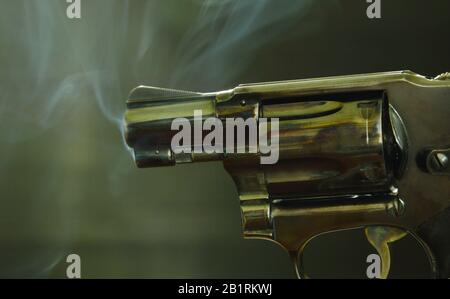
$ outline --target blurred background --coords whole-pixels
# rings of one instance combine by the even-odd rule
[[[294,272],[285,252],[270,242],[242,239],[238,196],[233,183],[220,163],[185,165],[167,168],[137,170],[123,141],[122,120],[127,95],[132,88],[140,84],[206,92],[230,88],[243,83],[410,69],[421,74],[433,76],[450,70],[450,1],[382,0],[382,18],[370,20],[366,15],[367,3],[363,0],[132,0],[81,0],[81,19],[70,19],[66,17],[67,2],[62,0],[0,0],[0,278],[66,278],[66,257],[72,253],[80,254],[82,278],[295,278]],[[305,252],[306,268],[313,278],[365,278],[367,255],[375,252],[365,240],[362,230],[323,236],[314,240]],[[393,245],[391,277],[428,277],[430,272],[425,253],[411,237]]]

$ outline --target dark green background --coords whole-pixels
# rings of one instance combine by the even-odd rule
[[[450,1],[382,0],[382,20],[369,20],[366,16],[367,3],[363,0],[281,0],[198,1],[190,0],[150,1],[82,0],[82,20],[70,20],[65,16],[66,2],[57,0],[0,0],[0,277],[65,278],[66,256],[73,252],[81,255],[82,277],[97,278],[147,277],[216,278],[293,278],[294,274],[286,254],[273,243],[256,240],[243,240],[241,234],[239,204],[235,187],[220,163],[186,165],[169,168],[137,170],[124,144],[120,127],[127,94],[133,87],[142,84],[200,91],[212,91],[230,88],[242,83],[409,69],[425,75],[435,75],[450,70]],[[375,251],[365,242],[362,230],[323,237],[314,241],[305,254],[306,268],[312,277],[365,277],[366,256]],[[426,258],[420,246],[410,238],[393,245],[392,277],[426,277],[429,272]]]

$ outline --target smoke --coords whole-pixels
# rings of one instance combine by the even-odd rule
[[[24,167],[17,151],[32,143],[38,150],[22,151],[39,159],[46,159],[39,165],[47,168],[42,171],[30,164],[25,170],[36,174],[28,183],[40,186],[40,192],[28,201],[39,202],[37,197],[54,199],[53,203],[59,202],[57,212],[63,214],[56,226],[61,225],[65,236],[57,247],[66,247],[67,239],[78,230],[70,219],[80,217],[75,208],[81,202],[90,179],[82,179],[83,167],[100,168],[109,181],[108,190],[103,193],[113,197],[126,191],[126,166],[133,167],[123,143],[123,117],[126,97],[131,89],[139,84],[210,91],[219,88],[228,88],[255,64],[262,64],[257,55],[287,39],[298,38],[313,30],[321,20],[308,20],[308,13],[318,1],[314,0],[291,1],[287,0],[186,0],[109,0],[81,1],[83,18],[70,20],[66,15],[67,2],[59,0],[0,0],[0,120],[0,148],[3,159],[0,181],[15,184],[22,179],[20,173],[11,179],[11,168]],[[114,138],[97,135],[86,148],[86,139],[93,125],[104,122],[103,127],[119,132]],[[41,208],[36,204],[28,205],[26,199],[24,205],[29,207],[28,213],[33,215],[41,213],[44,219],[51,203]],[[50,146],[42,145],[49,130],[60,134],[62,140],[53,140]],[[45,268],[48,272],[62,256],[59,252]],[[2,210],[8,218],[19,210]],[[18,193],[12,189],[9,195],[12,200]],[[3,240],[7,233],[0,231]],[[97,159],[100,151],[104,159]],[[27,266],[27,274],[34,271]]]
[[[222,88],[235,82],[245,72],[249,72],[249,67],[256,64],[264,64],[264,61],[258,61],[258,55],[265,52],[286,40],[298,39],[315,31],[323,20],[307,19],[313,8],[317,8],[317,1],[311,0],[292,1],[288,0],[260,0],[256,1],[248,0],[239,1],[227,0],[203,1],[197,19],[183,38],[176,55],[176,65],[181,66],[174,76],[172,82],[172,87],[193,85],[201,87]],[[336,6],[336,2],[332,0],[326,3],[332,6]]]
[[[10,125],[0,127],[1,142],[17,142],[34,136],[64,120],[83,101],[94,102],[106,118],[121,129],[126,96],[134,84],[159,84],[176,88],[193,87],[204,89],[211,87],[229,85],[257,59],[258,53],[265,51],[265,47],[295,36],[300,37],[306,32],[310,32],[318,21],[312,19],[305,30],[301,22],[308,14],[315,1],[265,0],[236,0],[168,1],[166,5],[156,0],[140,1],[114,0],[82,1],[82,19],[70,20],[64,15],[68,4],[57,0],[33,1],[19,0],[2,4],[2,16],[0,22],[0,36],[2,41],[1,64],[0,117]],[[194,18],[180,19],[183,24],[177,23],[172,14],[187,7],[197,13]],[[186,27],[186,32],[172,33],[172,40],[170,34],[173,26]]]
[[[105,10],[98,25],[98,36],[91,36],[92,27],[88,22],[69,20],[65,14],[66,5],[63,1],[47,0],[45,1],[18,1],[2,3],[0,34],[3,49],[1,58],[2,64],[0,99],[1,105],[0,118],[9,125],[0,127],[0,143],[16,143],[38,135],[62,121],[74,112],[74,108],[87,104],[82,101],[94,101],[106,118],[120,126],[123,109],[123,95],[117,65],[121,56],[109,30],[115,30],[119,40],[126,36],[127,15],[114,24],[114,12],[127,10],[128,1],[124,7],[118,7],[114,10]],[[106,22],[111,22],[111,27],[107,29]],[[106,2],[100,3],[107,7]]]

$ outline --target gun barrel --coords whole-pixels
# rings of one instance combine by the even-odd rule
[[[138,167],[148,167],[171,166],[181,162],[192,162],[193,155],[175,154],[171,148],[171,141],[176,132],[171,128],[177,124],[177,119],[186,119],[190,122],[194,122],[194,112],[198,110],[202,111],[203,117],[211,117],[215,115],[215,96],[211,94],[205,94],[149,87],[142,87],[135,88],[131,93],[127,105],[127,111],[125,115],[126,131],[126,142],[133,149],[136,163]],[[218,159],[219,155],[195,155],[196,160],[211,160]],[[198,146],[194,142],[193,147]]]

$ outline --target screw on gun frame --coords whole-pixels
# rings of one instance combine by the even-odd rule
[[[392,200],[386,205],[388,214],[392,215],[390,216],[398,217],[402,216],[405,212],[406,206],[405,202],[399,197],[398,196],[398,188],[394,186],[391,186],[389,195],[393,197],[393,200]]]
[[[435,159],[436,167],[436,168],[440,168],[438,169],[443,170],[447,168],[449,163],[448,158],[444,153],[442,153],[438,152],[440,153],[435,153],[433,157]]]
[[[443,149],[427,149],[420,152],[417,158],[417,163],[420,168],[424,171],[429,173],[433,175],[450,175],[450,166],[449,168],[450,163],[449,159],[450,155],[450,148]]]

